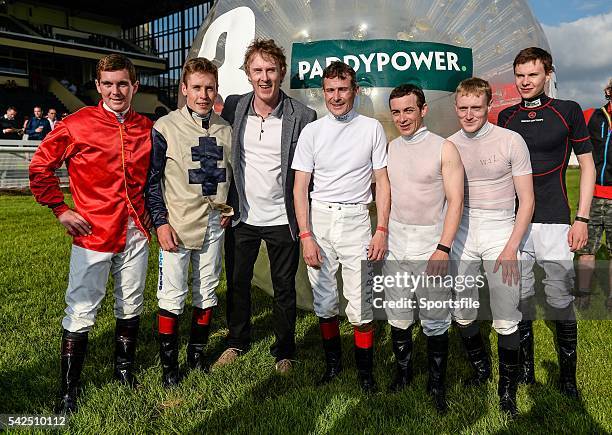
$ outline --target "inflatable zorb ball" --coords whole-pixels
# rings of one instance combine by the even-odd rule
[[[285,49],[289,68],[282,87],[286,93],[313,108],[322,116],[326,112],[321,89],[321,73],[327,64],[337,58],[355,67],[361,88],[356,107],[360,113],[377,118],[383,124],[390,139],[396,136],[388,108],[388,96],[392,88],[409,81],[423,87],[430,107],[427,123],[431,130],[442,135],[449,135],[457,129],[451,95],[459,81],[474,75],[489,80],[495,89],[494,106],[508,106],[517,98],[513,83],[512,62],[518,51],[531,45],[550,50],[547,41],[526,0],[371,0],[365,1],[305,0],[217,0],[194,39],[189,58],[199,56],[215,60],[220,66],[219,75],[220,95],[241,94],[251,90],[242,66],[245,49],[255,37],[272,38]]]
[[[287,56],[288,69],[282,88],[288,94],[316,110],[320,118],[326,113],[321,86],[322,70],[333,60],[340,59],[354,67],[361,90],[356,101],[356,110],[365,115],[377,118],[384,126],[389,140],[397,136],[388,107],[388,95],[395,86],[409,82],[423,87],[430,110],[425,121],[430,130],[447,137],[459,128],[453,108],[453,92],[461,79],[476,76],[489,80],[494,90],[492,117],[494,121],[499,110],[518,101],[512,70],[512,60],[521,49],[531,46],[538,46],[550,51],[547,41],[526,0],[352,0],[217,0],[195,38],[188,57],[205,57],[219,64],[219,91],[222,99],[231,94],[242,94],[252,90],[242,68],[244,52],[254,37],[271,38],[284,48]],[[310,306],[310,289],[301,264],[299,277],[298,302],[300,306]],[[255,279],[256,285],[270,290],[267,258],[260,256]]]

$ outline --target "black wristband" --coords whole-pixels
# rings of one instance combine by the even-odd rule
[[[449,254],[450,254],[451,248],[441,244],[438,244],[436,249],[446,253]]]
[[[575,221],[586,223],[589,223],[589,219],[584,217],[578,216],[576,216],[574,220]]]

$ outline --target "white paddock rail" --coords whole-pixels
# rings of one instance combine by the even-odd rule
[[[23,189],[29,187],[29,181],[28,168],[33,155],[41,141],[29,140],[0,140],[0,189]],[[60,180],[60,187],[68,187],[68,177],[66,168],[63,166],[55,172]]]

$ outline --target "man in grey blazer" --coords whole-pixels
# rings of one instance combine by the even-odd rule
[[[273,324],[276,339],[270,350],[276,360],[275,369],[282,374],[290,370],[295,351],[296,292],[295,280],[299,259],[298,229],[293,203],[293,191],[294,174],[291,165],[299,134],[305,125],[316,119],[316,112],[286,95],[280,88],[287,69],[284,51],[272,40],[255,39],[245,53],[244,68],[254,91],[240,97],[228,98],[222,115],[233,125],[232,152],[232,165],[234,169],[234,186],[228,199],[235,212],[232,228],[226,236],[226,270],[228,289],[227,299],[228,347],[213,365],[213,369],[232,362],[250,347],[251,333],[251,283],[254,267],[262,239],[266,244],[270,265],[274,293],[273,302]]]

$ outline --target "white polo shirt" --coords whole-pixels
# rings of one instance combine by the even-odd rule
[[[241,163],[244,175],[244,185],[246,201],[245,212],[241,217],[241,221],[253,226],[264,226],[287,225],[288,221],[286,212],[282,182],[281,155],[282,109],[282,99],[274,111],[264,118],[256,114],[251,103],[244,130],[243,142],[244,146],[241,155]]]
[[[371,189],[373,170],[385,168],[387,164],[387,142],[383,127],[378,120],[357,113],[353,109],[340,121],[330,114],[305,126],[299,137],[292,165],[294,170],[312,173],[314,185],[311,198],[320,201],[342,203],[356,203],[367,204],[372,201]]]

